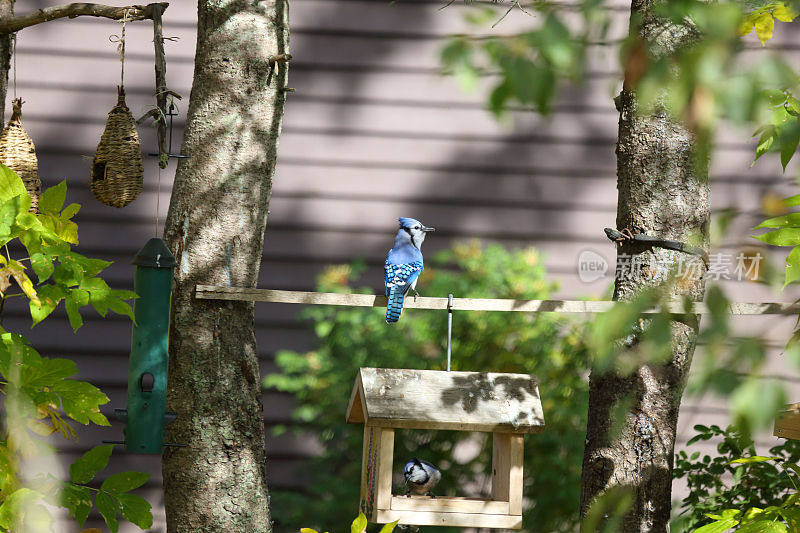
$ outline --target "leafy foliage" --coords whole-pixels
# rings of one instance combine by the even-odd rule
[[[42,438],[57,433],[67,439],[78,438],[69,420],[82,424],[111,425],[99,409],[109,401],[106,395],[90,383],[73,379],[78,367],[70,359],[42,357],[23,336],[0,328],[0,392],[3,396],[4,426],[0,427],[0,532],[49,531],[52,518],[44,503],[65,507],[79,524],[83,525],[92,507],[92,492],[95,505],[113,532],[118,530],[117,514],[145,529],[153,523],[149,505],[144,499],[128,492],[147,482],[148,474],[129,472],[112,475],[97,489],[87,485],[108,463],[113,446],[98,446],[88,451],[70,467],[70,481],[63,481],[46,474],[26,479],[21,473],[26,461],[52,452],[52,447]],[[72,327],[77,330],[82,324],[79,308],[90,304],[103,316],[109,309],[133,318],[132,309],[124,300],[134,297],[132,292],[112,289],[97,275],[111,263],[86,257],[71,250],[78,241],[77,225],[70,219],[80,210],[76,203],[63,208],[67,188],[64,182],[45,191],[40,198],[39,214],[29,213],[31,200],[18,176],[0,164],[0,244],[5,252],[0,254],[0,302],[15,297],[27,297],[33,326],[42,321],[63,301]],[[21,243],[29,257],[13,260],[7,245],[16,239]],[[29,276],[29,269],[36,275],[36,282]]]
[[[676,478],[685,478],[689,489],[689,494],[681,503],[682,512],[672,525],[675,530],[708,533],[715,531],[722,532],[738,525],[737,531],[797,531],[800,526],[800,511],[797,474],[800,470],[797,464],[800,460],[800,441],[787,440],[769,450],[769,456],[757,456],[754,443],[732,426],[723,429],[716,425],[709,427],[697,424],[694,428],[697,433],[687,444],[718,439],[717,456],[713,457],[694,452],[690,455],[681,450],[676,456],[674,473]]]
[[[538,27],[516,35],[500,37],[490,36],[473,37],[465,35],[455,36],[441,52],[441,60],[444,70],[455,75],[464,89],[473,90],[479,77],[492,73],[498,79],[489,98],[489,109],[497,115],[502,115],[512,103],[535,108],[541,113],[548,113],[556,92],[557,82],[561,78],[579,82],[584,72],[586,49],[590,41],[600,39],[605,33],[607,24],[598,8],[601,2],[590,0],[582,4],[581,12],[583,23],[582,30],[574,32],[569,29],[562,13],[543,4],[539,8],[543,15],[542,22]],[[486,26],[496,18],[496,12],[488,7],[468,16],[468,21],[476,27]]]
[[[303,493],[272,492],[274,515],[283,527],[295,529],[301,524],[345,521],[358,504],[363,432],[358,427],[345,425],[343,418],[357,368],[364,366],[425,369],[442,369],[446,336],[446,314],[406,309],[398,325],[385,325],[382,308],[329,308],[316,306],[302,315],[312,321],[320,346],[306,353],[280,351],[276,360],[282,372],[266,376],[264,386],[294,394],[298,402],[293,414],[297,430],[317,434],[324,445],[323,454],[311,460],[303,472],[312,479]],[[548,430],[525,441],[525,466],[528,484],[524,489],[531,502],[524,521],[543,531],[573,531],[577,524],[581,458],[583,450],[587,395],[587,354],[578,332],[561,318],[551,314],[471,312],[455,314],[453,325],[453,369],[459,370],[532,373],[538,377]],[[547,281],[539,254],[530,248],[510,252],[497,245],[483,246],[471,241],[435,255],[420,280],[420,293],[435,296],[537,299],[547,297],[554,285]],[[435,463],[445,472],[438,489],[443,494],[464,494],[466,486],[487,489],[487,475],[491,462],[491,440],[482,435],[452,432],[398,431],[396,435],[396,463],[416,456]],[[360,271],[358,265],[331,267],[319,280],[319,290],[354,292],[350,284]],[[472,454],[455,461],[453,450],[467,445],[478,446]]]
[[[365,533],[368,523],[366,516],[362,512],[352,521],[350,529],[351,533]],[[391,533],[397,525],[398,521],[385,524],[381,529],[379,533]],[[318,533],[316,530],[309,528],[300,528],[300,533]]]

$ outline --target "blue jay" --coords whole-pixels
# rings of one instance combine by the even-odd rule
[[[405,466],[404,471],[404,477],[407,490],[407,496],[412,493],[417,494],[426,494],[433,497],[432,488],[441,480],[441,473],[435,466],[428,462],[413,457]]]
[[[434,228],[426,227],[419,221],[413,218],[399,217],[399,228],[393,247],[388,253],[385,263],[385,293],[388,298],[386,316],[386,323],[396,323],[401,315],[405,294],[412,289],[417,295],[415,288],[418,278],[423,269],[423,257],[420,249],[427,232],[433,232]]]

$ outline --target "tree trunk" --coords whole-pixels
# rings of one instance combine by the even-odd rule
[[[583,463],[581,509],[583,515],[598,496],[613,486],[629,487],[633,492],[633,506],[623,520],[622,531],[669,531],[674,447],[679,406],[694,351],[699,317],[690,315],[672,321],[672,355],[669,363],[644,365],[629,377],[595,371],[591,372],[587,435]],[[616,103],[620,114],[617,149],[618,197],[617,228],[639,228],[649,235],[684,241],[693,236],[700,236],[707,249],[710,204],[707,165],[694,133],[665,113],[638,114],[636,96],[631,87],[629,78],[636,73],[626,70],[626,83]],[[617,269],[614,299],[631,299],[642,289],[656,282],[646,276],[679,261],[698,261],[697,257],[656,247],[651,248],[628,244],[621,247],[619,254],[635,255],[642,275],[630,276],[628,270]],[[693,29],[667,24],[652,15],[653,1],[633,0],[631,31],[645,42],[653,41],[660,53],[667,53],[694,38]],[[684,277],[669,288],[669,296],[702,300],[705,291],[702,263],[699,275]],[[623,414],[613,409],[626,399],[633,402],[633,407]],[[624,416],[624,420],[613,420],[615,416]]]
[[[271,532],[260,381],[252,303],[200,300],[194,298],[195,284],[256,287],[285,97],[287,65],[279,62],[271,73],[270,56],[288,52],[288,1],[198,0],[198,33],[194,76],[182,153],[190,157],[179,163],[165,229],[165,238],[177,261],[172,301],[168,398],[168,408],[178,413],[178,419],[167,429],[167,442],[188,444],[187,448],[167,448],[162,460],[168,532]]]
[[[5,119],[4,112],[8,86],[10,63],[11,65],[12,41],[13,35],[8,34],[4,35],[0,35],[0,131],[5,127]],[[0,0],[0,20],[13,16],[14,12],[14,0]]]

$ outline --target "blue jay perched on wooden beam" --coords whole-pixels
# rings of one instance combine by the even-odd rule
[[[423,269],[423,257],[421,251],[421,246],[427,232],[433,232],[434,228],[424,226],[420,221],[412,218],[399,217],[399,228],[393,247],[389,252],[385,264],[385,293],[388,298],[386,316],[386,323],[396,323],[400,317],[405,296],[410,289],[417,294],[415,289],[418,278]]]

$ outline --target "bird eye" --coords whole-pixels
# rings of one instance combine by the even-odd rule
[[[413,228],[415,229],[420,229],[420,226],[418,225]]]

